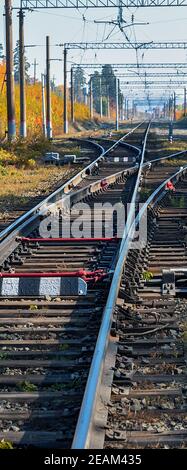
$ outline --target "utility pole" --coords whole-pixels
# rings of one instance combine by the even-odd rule
[[[168,134],[169,142],[172,143],[173,141],[173,122],[174,121],[170,120],[169,125],[169,136]]]
[[[163,113],[165,119],[166,116],[166,103],[164,102],[163,109]]]
[[[54,91],[55,89],[55,82],[56,78],[54,74],[53,77],[53,78],[51,82],[51,90]]]
[[[170,120],[170,113],[171,103],[170,98],[169,96],[168,103],[168,117]]]
[[[67,134],[68,132],[68,127],[67,110],[67,52],[68,52],[66,48],[64,48],[64,133]]]
[[[46,131],[46,113],[45,96],[45,74],[41,74],[42,91],[42,122],[43,134],[46,139],[47,134]]]
[[[184,88],[184,116],[186,116],[187,108],[187,91],[185,86]]]
[[[165,107],[166,113],[165,117],[168,118],[169,112],[168,103],[168,99],[165,104]]]
[[[90,118],[92,121],[93,117],[93,90],[92,77],[90,77]]]
[[[132,100],[132,118],[134,118],[134,100]]]
[[[117,77],[116,78],[115,80],[116,84],[116,131],[118,131],[119,127],[119,81]]]
[[[126,99],[126,111],[127,121],[129,118],[129,101],[130,100]]]
[[[121,94],[120,105],[120,119],[122,122],[123,118],[123,97]]]
[[[46,118],[47,138],[50,139],[52,138],[52,132],[51,113],[51,92],[50,73],[50,40],[49,36],[46,36],[46,103],[47,105]]]
[[[34,63],[32,64],[34,67],[34,86],[36,83],[36,72],[38,63],[37,63],[36,59],[34,59]]]
[[[71,67],[71,122],[74,123],[74,80],[73,67]]]
[[[176,121],[176,94],[174,91],[174,96],[173,100],[174,106],[174,121]]]
[[[169,119],[172,120],[172,115],[173,101],[173,97],[170,96],[169,101]]]
[[[110,98],[109,93],[109,89],[108,87],[107,100],[107,116],[109,120],[110,118]]]
[[[133,117],[136,118],[137,110],[137,108],[135,102],[133,102]]]
[[[126,120],[126,101],[127,101],[125,97],[124,104],[124,116]]]
[[[36,83],[36,68],[37,66],[36,59],[34,59],[34,86]]]
[[[83,89],[84,99],[84,104],[87,105],[87,88],[85,84]]]
[[[13,40],[12,35],[13,37],[12,26],[12,0],[5,0],[5,9],[6,31],[6,74],[7,96],[7,110],[8,132],[8,140],[11,141],[16,137],[15,112],[15,104],[14,83],[13,60]]]
[[[26,123],[26,103],[25,82],[25,59],[24,38],[24,11],[21,9],[19,12],[19,70],[20,78],[19,76],[20,86],[20,136],[24,138],[26,138],[27,134]]]
[[[100,116],[101,120],[103,116],[103,112],[102,99],[102,79],[100,75]]]

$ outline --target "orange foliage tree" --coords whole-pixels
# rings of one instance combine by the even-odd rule
[[[26,105],[27,125],[28,135],[31,136],[35,134],[40,134],[42,131],[42,96],[41,83],[34,84],[26,84]],[[54,134],[61,133],[63,132],[63,103],[62,88],[58,87],[61,92],[58,93],[52,92],[52,123]],[[7,114],[6,105],[6,81],[5,83],[6,66],[4,62],[0,62],[0,133],[1,135],[5,134]],[[81,103],[75,103],[75,120],[82,121],[89,119],[89,110],[87,106]],[[19,127],[20,110],[19,99],[19,85],[15,85],[15,98],[16,120],[17,127]],[[68,100],[68,112],[70,117],[70,103]]]
[[[181,109],[177,109],[176,112],[176,120],[179,120],[184,117],[184,110]]]

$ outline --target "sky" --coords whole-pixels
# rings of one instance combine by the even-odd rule
[[[105,41],[112,42],[126,42],[125,36],[117,28],[112,32],[113,25],[109,24],[95,23],[94,20],[101,21],[108,21],[115,20],[117,16],[117,8],[94,8],[86,10],[80,9],[79,11],[75,9],[46,9],[30,12],[26,12],[25,23],[25,44],[28,45],[36,44],[38,47],[26,48],[26,54],[29,61],[32,65],[36,57],[38,65],[37,68],[37,75],[38,79],[45,69],[45,39],[46,35],[50,35],[51,47],[51,58],[56,59],[62,59],[62,48],[54,46],[57,44],[67,42],[101,42]],[[158,41],[183,41],[187,40],[187,7],[179,7],[123,8],[123,18],[127,21],[127,25],[131,23],[132,13],[134,16],[134,23],[149,23],[126,28],[125,31],[132,42],[139,41],[143,42]],[[69,69],[72,62],[79,64],[84,63],[109,63],[136,62],[136,52],[133,50],[125,50],[79,51],[71,50],[68,53]],[[144,62],[187,62],[187,50],[140,50],[138,57],[139,63]],[[51,74],[55,76],[57,84],[63,83],[63,62],[53,60],[51,63]],[[0,0],[0,42],[5,44],[4,4],[4,0]],[[13,12],[14,46],[18,37],[18,25],[17,10]],[[30,70],[30,75],[33,76],[33,65]],[[17,4],[19,0],[13,0],[13,5]],[[86,73],[91,73],[88,69]]]

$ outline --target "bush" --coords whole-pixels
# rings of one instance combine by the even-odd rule
[[[6,169],[7,168],[4,168],[0,163],[0,172],[1,176],[7,176],[8,172]]]
[[[36,161],[33,159],[29,159],[26,164],[28,168],[32,169],[33,168],[36,166]]]
[[[143,280],[148,281],[152,279],[153,277],[153,273],[149,271],[144,271],[142,274],[142,276]]]
[[[3,449],[13,449],[13,446],[11,442],[9,441],[5,441],[4,439],[0,441],[0,450]]]
[[[0,165],[13,164],[15,164],[17,160],[17,158],[13,153],[2,148],[0,150]]]

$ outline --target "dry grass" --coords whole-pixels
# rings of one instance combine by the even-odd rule
[[[65,179],[68,170],[67,167],[48,167],[40,166],[34,169],[19,169],[12,167],[6,169],[6,175],[1,175],[0,200],[0,211],[3,213],[8,210],[12,210],[17,206],[26,204],[29,200],[36,196],[42,195],[46,195]]]
[[[186,159],[182,158],[177,158],[179,159],[172,158],[162,161],[162,165],[169,166],[167,165],[172,166],[170,165],[174,166],[178,166],[176,167],[182,166],[186,166],[187,164],[187,156]]]
[[[46,151],[56,150],[55,144],[50,143],[42,138],[36,137],[37,138],[16,141],[11,144],[7,143],[2,147],[0,149],[0,209],[1,215],[5,216],[7,211],[9,212],[25,204],[37,196],[44,196],[46,195],[59,185],[63,183],[75,170],[65,166],[56,167],[51,165],[47,166],[43,163],[42,157]],[[62,153],[62,149],[59,149],[60,153]]]
[[[33,169],[18,169],[14,167],[6,169],[6,175],[1,176],[1,181],[0,196],[4,197],[11,194],[15,194],[17,196],[32,196],[36,194],[45,193],[49,190],[49,187],[53,186],[62,179],[64,175],[67,171],[67,167],[47,167],[41,166]]]
[[[69,175],[74,171],[67,166],[58,167],[54,166],[46,166],[40,161],[30,158],[23,158],[22,154],[19,159],[15,154],[10,152],[0,151],[0,156],[2,156],[0,163],[0,216],[5,215],[7,211],[9,212],[24,205],[37,196],[44,196],[48,194],[56,187],[61,184],[66,180],[66,175]]]

